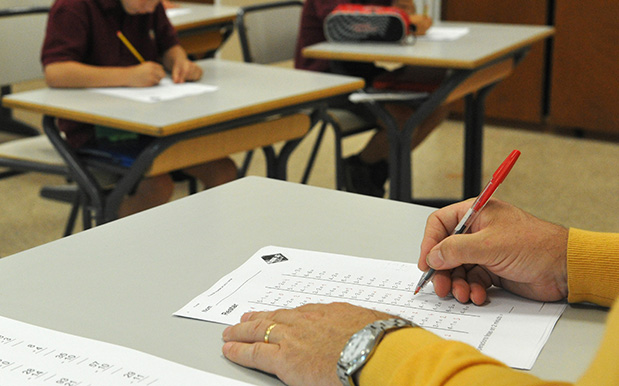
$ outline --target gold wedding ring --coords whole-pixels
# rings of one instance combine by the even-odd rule
[[[264,343],[269,343],[269,337],[272,330],[276,325],[276,323],[273,323],[267,328],[264,336]]]

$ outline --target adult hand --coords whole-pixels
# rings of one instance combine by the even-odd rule
[[[288,385],[334,386],[340,383],[336,374],[336,368],[340,353],[351,336],[368,324],[378,320],[388,319],[394,316],[344,303],[308,304],[294,309],[248,313],[243,316],[239,324],[226,328],[223,333],[224,345],[222,350],[225,357],[238,364],[274,374]],[[269,335],[269,343],[264,343],[265,331],[275,323]]]
[[[493,285],[504,288],[512,292],[531,299],[543,301],[555,301],[567,297],[567,244],[568,230],[563,227],[541,220],[509,204],[496,200],[490,200],[471,227],[469,233],[450,236],[453,230],[472,204],[472,199],[440,209],[433,213],[428,219],[422,243],[419,264],[419,269],[426,271],[431,267],[437,270],[433,280],[435,292],[442,298],[451,292],[457,300],[464,303],[470,300],[477,305],[484,304],[487,295],[486,289]]]
[[[166,75],[162,65],[154,62],[148,61],[135,66],[129,67],[128,68],[130,72],[127,78],[129,88],[130,87],[148,87],[157,85]]]
[[[172,79],[174,83],[182,83],[186,81],[194,81],[199,80],[202,76],[202,68],[197,65],[193,62],[187,59],[176,60],[172,68]]]

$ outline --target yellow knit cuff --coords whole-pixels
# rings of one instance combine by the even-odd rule
[[[382,384],[387,385],[392,383],[384,377],[393,376],[397,369],[409,360],[413,353],[423,353],[425,347],[443,339],[419,327],[400,329],[387,333],[372,356],[370,361],[367,362],[360,373],[359,384],[364,385],[377,385]]]
[[[515,385],[520,386],[539,385],[539,379],[529,374],[515,372],[502,363],[481,353],[473,347],[461,342],[443,339],[421,328],[403,328],[387,334],[373,355],[361,371],[358,385],[463,385],[497,385],[497,379],[502,379],[502,385]],[[504,377],[509,377],[509,382],[504,381]]]
[[[567,252],[568,286],[568,301],[573,303],[589,301],[604,306],[610,306],[619,294],[619,233],[611,233],[592,232],[571,228],[569,234]]]

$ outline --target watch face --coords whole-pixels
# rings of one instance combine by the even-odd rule
[[[352,363],[364,360],[366,356],[371,350],[374,347],[375,337],[373,332],[367,329],[363,329],[351,337],[343,351],[340,359],[342,362],[352,364]]]

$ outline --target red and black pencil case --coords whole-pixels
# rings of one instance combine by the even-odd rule
[[[395,7],[361,5],[355,4],[343,4],[336,7],[326,18],[324,24],[324,32],[328,41],[335,42],[400,42],[404,40],[415,27],[410,24],[408,14],[400,9]]]

